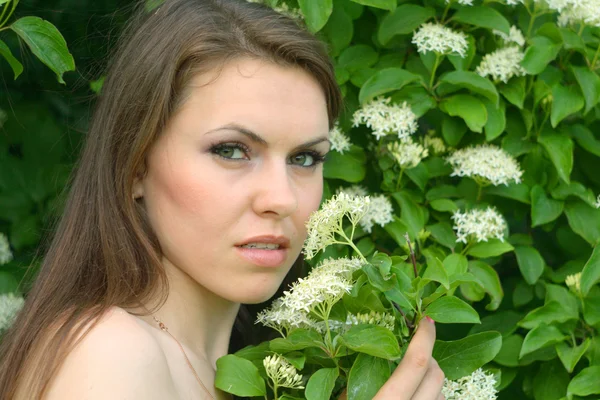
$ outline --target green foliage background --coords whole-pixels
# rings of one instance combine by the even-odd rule
[[[500,374],[500,398],[532,398],[542,400],[569,398],[597,398],[600,393],[600,287],[600,251],[596,247],[600,239],[600,211],[593,206],[600,191],[600,137],[596,134],[599,124],[600,79],[596,73],[600,37],[600,29],[587,27],[558,28],[555,15],[532,5],[512,7],[494,1],[471,7],[454,4],[448,9],[442,0],[409,1],[393,0],[300,0],[287,3],[304,11],[307,26],[328,43],[347,106],[340,124],[355,146],[343,155],[333,153],[326,165],[326,198],[339,187],[359,182],[373,193],[387,193],[393,200],[397,219],[383,228],[376,227],[370,235],[363,233],[358,245],[366,256],[377,250],[392,255],[406,255],[403,233],[407,232],[418,245],[419,265],[465,250],[455,242],[450,213],[455,209],[488,204],[495,206],[509,222],[508,246],[496,242],[467,252],[468,270],[480,279],[480,284],[463,284],[455,294],[470,303],[481,315],[481,324],[438,324],[438,339],[449,341],[489,330],[502,333],[502,348],[486,367]],[[62,194],[85,132],[95,95],[89,83],[101,77],[106,54],[120,25],[126,19],[131,2],[111,0],[22,0],[13,19],[34,14],[53,23],[65,37],[78,69],[64,75],[65,85],[27,50],[10,31],[0,31],[0,37],[25,66],[23,74],[15,81],[9,64],[0,59],[1,84],[0,105],[6,116],[0,132],[0,231],[7,234],[16,259],[0,268],[0,293],[26,289],[33,276],[24,274],[33,261],[42,237],[50,233],[52,223],[61,212]],[[487,142],[501,147],[518,159],[524,172],[522,184],[484,188],[480,196],[475,181],[450,177],[451,170],[441,157],[431,156],[402,177],[400,190],[395,189],[399,172],[366,127],[352,128],[352,113],[370,98],[384,93],[396,101],[407,101],[419,116],[419,136],[431,130],[454,149]],[[491,29],[506,31],[514,23],[528,36],[524,66],[530,74],[505,83],[479,80],[467,73],[451,81],[446,74],[453,71],[473,71],[483,56],[499,47]],[[443,15],[450,17],[448,25],[470,35],[469,57],[444,56],[436,71],[432,57],[419,54],[409,40],[420,24]],[[565,276],[584,270],[581,295],[570,292],[564,284]],[[346,256],[347,248],[330,247],[324,256]],[[418,237],[422,230],[432,233],[429,237]]]

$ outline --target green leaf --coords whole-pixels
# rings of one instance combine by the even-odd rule
[[[577,88],[573,86],[569,86],[555,85],[552,89],[552,94],[553,98],[551,110],[551,123],[552,127],[556,127],[563,119],[581,110],[584,106],[584,99]]]
[[[447,289],[449,289],[449,283],[448,276],[441,261],[436,257],[428,257],[427,266],[423,275],[423,280],[434,281],[439,283]]]
[[[495,86],[489,79],[485,78],[474,72],[468,71],[460,71],[452,71],[441,76],[439,80],[441,82],[448,83],[466,89],[471,92],[479,94],[490,100],[494,105],[498,105],[499,96]]]
[[[497,271],[491,266],[479,260],[475,260],[468,263],[468,269],[480,282],[484,286],[482,286],[485,291],[490,297],[490,302],[485,308],[490,311],[497,310],[501,303],[504,295],[503,289]]]
[[[481,133],[487,121],[487,111],[485,106],[481,100],[473,96],[465,94],[458,94],[442,100],[440,104],[440,109],[444,112],[451,116],[456,116],[463,119],[471,131]]]
[[[562,214],[564,206],[564,202],[552,199],[546,196],[544,189],[541,186],[537,185],[531,189],[531,209],[532,227],[534,227],[554,221]]]
[[[518,184],[512,183],[507,186],[506,185],[494,186],[489,186],[485,188],[483,192],[487,195],[493,195],[502,197],[518,201],[525,204],[530,204],[530,192],[529,188],[526,184],[522,183]]]
[[[357,45],[348,47],[340,54],[337,67],[346,69],[347,71],[352,72],[370,67],[377,62],[379,55],[372,47],[360,44],[362,45]]]
[[[324,27],[333,11],[333,0],[298,0],[298,3],[303,14],[307,26],[312,33],[316,33]]]
[[[430,202],[430,206],[435,210],[441,212],[452,212],[458,210],[458,207],[454,201],[447,199],[437,199],[439,200],[434,200]]]
[[[585,322],[589,325],[594,326],[600,324],[600,294],[597,290],[596,293],[592,295],[591,292],[584,300],[583,314]],[[0,283],[0,294],[2,291],[2,286]]]
[[[568,321],[570,319],[578,319],[578,315],[569,315],[564,313],[564,308],[558,302],[550,301],[543,306],[535,309],[528,313],[522,321],[520,321],[519,325],[527,329],[532,329],[544,324],[548,325],[556,322],[561,323]]]
[[[435,15],[435,9],[428,7],[427,8],[412,4],[403,4],[398,7],[392,12],[384,17],[379,26],[378,34],[378,38],[381,43],[385,45],[390,39],[396,35],[406,35],[412,33],[423,23]]]
[[[588,294],[593,285],[600,281],[600,246],[595,246],[593,252],[591,256],[586,263],[582,271],[581,278],[581,291],[584,296]]]
[[[500,351],[493,360],[494,362],[503,366],[514,367],[519,367],[519,354],[523,341],[523,337],[517,334],[515,334],[507,337],[503,338],[502,347]]]
[[[590,346],[591,342],[588,338],[578,346],[572,347],[567,344],[568,343],[563,342],[556,344],[556,350],[558,355],[566,370],[570,373],[572,373],[575,367],[581,358],[585,353]]]
[[[507,242],[503,242],[498,239],[491,239],[486,242],[479,242],[470,247],[467,254],[478,258],[483,258],[494,257],[499,256],[507,252],[514,250],[513,246]]]
[[[386,360],[360,353],[357,357],[353,364],[348,377],[348,383],[347,392],[348,400],[354,400],[373,399],[375,395],[391,376],[389,362]]]
[[[579,124],[577,124],[569,127],[569,132],[579,145],[585,150],[590,153],[600,157],[600,141],[596,140],[593,133],[586,127]]]
[[[420,81],[422,78],[418,75],[412,73],[400,68],[388,68],[378,71],[365,82],[362,86],[359,93],[359,100],[360,104],[364,104],[373,98],[392,91],[396,91],[401,89],[408,84],[413,82]]]
[[[498,101],[499,106],[497,106],[490,102],[484,102],[487,111],[488,119],[484,128],[487,142],[490,142],[499,136],[505,131],[506,125],[506,107],[504,101]]]
[[[573,378],[569,384],[567,391],[569,395],[588,396],[594,394],[600,394],[600,366],[591,366],[584,369]]]
[[[586,203],[578,199],[573,201],[567,201],[565,204],[565,214],[572,230],[586,240],[590,245],[595,246],[600,240],[600,210],[597,209],[590,206]]]
[[[581,183],[573,181],[569,184],[567,184],[561,181],[558,186],[554,188],[551,192],[552,197],[556,199],[563,200],[570,196],[574,196],[579,198],[584,201],[589,205],[595,207],[596,197],[591,189],[585,188]]]
[[[322,338],[318,333],[312,330],[302,329],[295,329],[290,332],[286,338],[277,338],[270,341],[270,350],[279,353],[284,353],[292,351],[301,350],[310,347],[322,347]]]
[[[399,345],[397,340],[392,332],[386,328],[380,326],[368,325],[358,325],[353,327],[340,337],[340,342],[350,349],[360,353],[368,354],[377,357],[392,360],[399,358],[401,355]]]
[[[587,114],[600,100],[600,78],[596,73],[591,71],[586,67],[579,67],[571,66],[571,69],[579,85],[579,87],[585,99],[585,107],[584,114]]]
[[[498,89],[501,94],[512,104],[519,108],[519,109],[523,109],[524,102],[526,95],[526,81],[525,77],[512,78],[508,83],[500,85]]]
[[[545,69],[548,64],[556,58],[561,47],[561,45],[544,36],[537,36],[530,39],[530,45],[525,52],[524,58],[521,63],[522,67],[526,70],[528,74],[534,75],[538,75]]]
[[[392,197],[399,203],[401,210],[401,218],[408,228],[408,231],[411,237],[417,237],[418,233],[424,228],[426,221],[425,210],[418,204],[417,204],[409,194],[405,192],[397,192],[392,194]]]
[[[353,2],[364,5],[382,9],[389,10],[391,11],[395,9],[396,5],[396,0],[350,0]]]
[[[241,349],[233,354],[237,356],[246,359],[250,361],[260,361],[262,364],[262,360],[269,354],[270,346],[269,342],[263,342],[256,346],[252,345],[247,346]]]
[[[452,18],[452,20],[492,30],[498,30],[508,35],[510,30],[510,25],[508,21],[501,13],[490,7],[478,6],[472,6],[468,7],[462,7],[456,12]]]
[[[364,150],[360,147],[355,145],[351,145],[350,149],[342,154],[335,151],[330,152],[324,165],[323,174],[324,177],[330,179],[341,179],[348,182],[355,183],[362,181],[366,174],[366,169],[365,165],[366,161],[366,156]]]
[[[541,325],[528,332],[523,343],[519,357],[519,358],[523,358],[523,356],[537,350],[557,343],[563,341],[565,337],[555,325]]]
[[[570,378],[568,374],[558,360],[555,359],[548,362],[542,363],[540,368],[535,376],[533,380],[533,394],[535,400],[558,400],[564,397],[567,392],[567,388]]]
[[[456,248],[456,236],[452,228],[447,222],[441,222],[436,224],[427,226],[426,230],[430,232],[433,239],[442,245],[451,249]]]
[[[460,254],[452,253],[445,258],[443,262],[444,269],[447,271],[449,277],[453,277],[454,275],[463,274],[468,271],[468,261],[466,257]]]
[[[337,368],[321,368],[312,375],[308,381],[305,390],[305,396],[307,400],[329,400],[331,396],[336,380],[339,376],[339,372]]]
[[[535,248],[528,246],[516,246],[514,250],[521,273],[527,283],[531,285],[535,284],[543,272],[545,264],[544,260],[540,254]]]
[[[387,279],[382,276],[379,269],[374,266],[370,264],[365,264],[362,268],[368,278],[370,283],[376,288],[383,292],[390,290],[395,286],[395,279]]]
[[[261,377],[257,368],[252,362],[231,354],[222,357],[217,360],[217,369],[215,379],[215,387],[228,393],[243,397],[266,396],[266,388],[264,379]]]
[[[0,55],[4,57],[11,67],[13,71],[15,80],[20,76],[23,71],[23,67],[21,63],[14,57],[9,47],[0,39]]]
[[[481,324],[472,326],[469,332],[469,335],[482,332],[493,331],[499,332],[504,338],[514,333],[518,327],[517,323],[523,318],[523,314],[517,312],[512,310],[507,310],[505,311],[499,311],[486,316],[481,319]],[[503,346],[504,348],[504,341]]]
[[[435,321],[439,323],[480,323],[479,317],[476,311],[468,304],[459,298],[452,296],[444,296],[432,302],[425,311],[425,315],[427,315]]]
[[[457,146],[460,141],[468,129],[466,125],[461,119],[457,118],[453,118],[449,116],[444,116],[442,123],[442,135],[446,143],[450,146]]]
[[[470,374],[492,360],[500,350],[502,345],[502,336],[497,332],[485,332],[469,336],[463,339],[448,342],[437,340],[434,347],[433,356],[436,360],[448,379],[454,380]]]
[[[560,134],[549,130],[546,130],[539,136],[538,141],[545,150],[556,169],[561,179],[568,184],[570,181],[570,176],[573,166],[573,143],[570,137],[564,134]]]
[[[66,71],[75,71],[75,62],[67,47],[66,41],[58,30],[53,24],[38,17],[29,16],[16,20],[10,27],[29,47],[36,57],[57,74],[57,78],[60,83],[64,84],[63,75]]]

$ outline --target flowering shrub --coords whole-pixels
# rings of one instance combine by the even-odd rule
[[[263,0],[267,4],[305,25],[327,43],[345,99],[345,112],[331,136],[332,150],[325,165],[325,201],[304,251],[314,271],[259,315],[258,322],[279,330],[280,338],[220,359],[216,384],[239,395],[315,399],[334,397],[346,386],[351,399],[370,398],[398,362],[420,318],[427,315],[437,321],[438,340],[433,353],[448,378],[444,390],[445,398],[594,399],[600,395],[600,249],[600,192],[598,118],[600,95],[600,8],[596,0],[428,0],[424,2],[389,0]],[[50,105],[66,115],[77,111],[58,96],[32,106],[16,97],[8,102],[1,91],[0,126],[7,135],[0,135],[0,231],[8,235],[0,235],[0,330],[8,326],[23,302],[13,292],[37,245],[42,227],[51,218],[71,164],[65,132],[71,132],[46,113]],[[17,77],[23,72],[13,40],[39,28],[60,45],[63,39],[48,24],[33,17],[13,18],[17,0],[0,1],[1,64]],[[72,67],[69,52],[59,45],[66,64],[48,65],[59,78]],[[81,17],[80,37],[88,35],[88,20]],[[35,55],[48,64],[58,59],[44,56],[45,46]],[[102,2],[77,0],[95,11]],[[360,369],[368,364],[373,372],[366,380]],[[162,0],[147,0],[149,11]],[[7,81],[10,92],[20,88]],[[63,7],[47,5],[37,11]],[[91,86],[99,91],[101,78]]]
[[[599,101],[600,5],[597,1],[531,0],[401,2],[394,0],[263,0],[272,7],[284,7],[328,44],[347,107],[332,136],[333,148],[325,165],[326,187],[323,206],[308,223],[309,236],[303,252],[314,269],[259,315],[258,322],[278,330],[282,337],[222,358],[218,363],[217,386],[238,395],[314,399],[336,398],[344,387],[350,399],[370,399],[395,368],[421,317],[429,316],[439,324],[434,356],[447,376],[443,394],[449,399],[533,398],[537,400],[599,397],[600,393],[600,247],[599,173],[600,141],[596,134]],[[268,356],[288,360],[289,377],[299,384],[284,390],[262,366]],[[253,389],[238,379],[241,370]]]

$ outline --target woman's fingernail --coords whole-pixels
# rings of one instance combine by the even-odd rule
[[[424,317],[430,322],[434,324],[435,324],[435,321],[431,318],[428,316]]]

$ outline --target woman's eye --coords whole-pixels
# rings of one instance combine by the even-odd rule
[[[303,167],[315,167],[319,163],[324,161],[324,157],[316,153],[304,152],[305,153],[300,153],[296,155],[291,158],[291,164],[296,165]]]
[[[245,155],[246,151],[241,145],[237,144],[222,144],[213,148],[212,152],[226,159],[239,160],[247,158]]]

